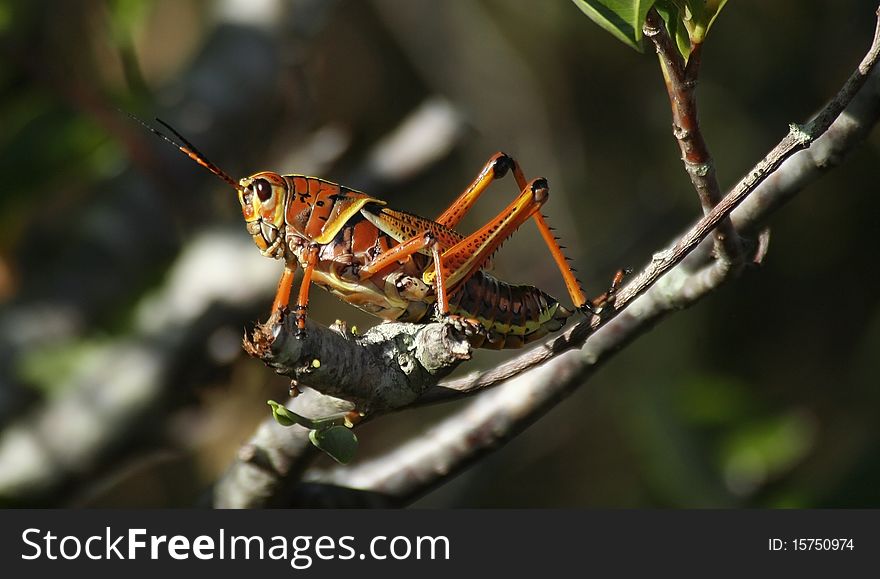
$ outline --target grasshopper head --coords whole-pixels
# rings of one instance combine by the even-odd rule
[[[284,205],[287,189],[287,184],[283,177],[274,172],[261,172],[240,180],[237,188],[239,200],[247,228],[257,246],[264,252],[276,246],[283,241],[284,213]]]

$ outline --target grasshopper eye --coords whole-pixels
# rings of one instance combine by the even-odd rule
[[[270,183],[265,179],[258,179],[254,181],[252,186],[254,191],[257,195],[261,202],[266,202],[272,195],[272,187]]]

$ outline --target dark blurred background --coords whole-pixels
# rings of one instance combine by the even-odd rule
[[[0,2],[0,505],[181,506],[192,505],[232,461],[239,446],[267,414],[266,398],[283,399],[288,384],[240,350],[242,331],[267,314],[281,264],[261,257],[244,230],[234,192],[118,111],[167,120],[234,177],[265,170],[313,174],[368,191],[397,207],[427,216],[439,215],[497,149],[517,156],[529,177],[547,176],[553,192],[545,213],[563,237],[590,293],[597,295],[620,266],[639,267],[697,218],[700,210],[671,134],[668,103],[655,57],[630,50],[592,23],[570,1],[274,0]],[[513,442],[415,503],[427,507],[876,507],[880,502],[880,304],[876,272],[880,133],[876,132],[848,160],[776,214],[767,261],[690,309],[672,316],[611,360],[592,380]],[[803,121],[837,91],[871,43],[875,1],[732,0],[708,36],[699,91],[702,124],[724,189],[731,186],[784,135],[789,123]],[[504,279],[538,285],[567,302],[566,292],[533,227],[527,226],[498,255],[495,271]],[[451,404],[387,416],[359,430],[364,458],[419,435],[428,423],[457,409]],[[310,315],[326,324],[339,317],[364,328],[376,321],[316,289]],[[516,195],[512,182],[502,182],[469,216],[462,229],[477,227]],[[481,353],[465,370],[491,366],[511,353]]]

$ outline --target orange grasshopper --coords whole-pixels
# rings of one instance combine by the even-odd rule
[[[540,210],[550,195],[546,178],[527,180],[516,160],[501,152],[492,156],[474,181],[438,218],[431,220],[388,207],[385,201],[322,179],[301,175],[283,175],[265,170],[236,181],[211,162],[174,129],[157,118],[180,142],[139,121],[147,128],[236,189],[248,232],[264,256],[283,260],[285,264],[272,307],[274,316],[287,311],[295,271],[300,265],[304,271],[294,310],[299,336],[304,330],[310,285],[314,282],[344,301],[385,320],[424,323],[432,320],[435,307],[441,318],[456,317],[480,329],[471,340],[475,348],[518,348],[562,327],[573,312],[543,291],[530,285],[513,285],[490,276],[483,268],[505,240],[530,218],[535,222],[560,271],[575,308],[589,314],[599,313],[619,284],[623,273],[618,273],[609,291],[589,302]],[[454,229],[488,186],[511,171],[521,194],[492,220],[467,237]]]

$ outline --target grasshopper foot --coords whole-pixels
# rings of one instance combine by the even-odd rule
[[[600,315],[608,309],[614,309],[614,301],[624,279],[633,272],[631,268],[624,268],[616,272],[608,289],[602,294],[579,308],[583,313],[593,315]]]
[[[487,334],[486,330],[479,321],[473,318],[469,318],[454,314],[447,314],[440,317],[439,321],[452,326],[455,331],[463,335],[469,339],[478,336],[484,336]]]
[[[579,312],[585,316],[589,317],[594,315],[598,315],[601,311],[601,307],[597,308],[592,301],[588,301],[581,306],[576,308]]]
[[[306,306],[302,305],[297,305],[294,307],[295,315],[295,324],[297,328],[293,336],[297,339],[304,339],[306,334],[305,330],[306,312]]]

